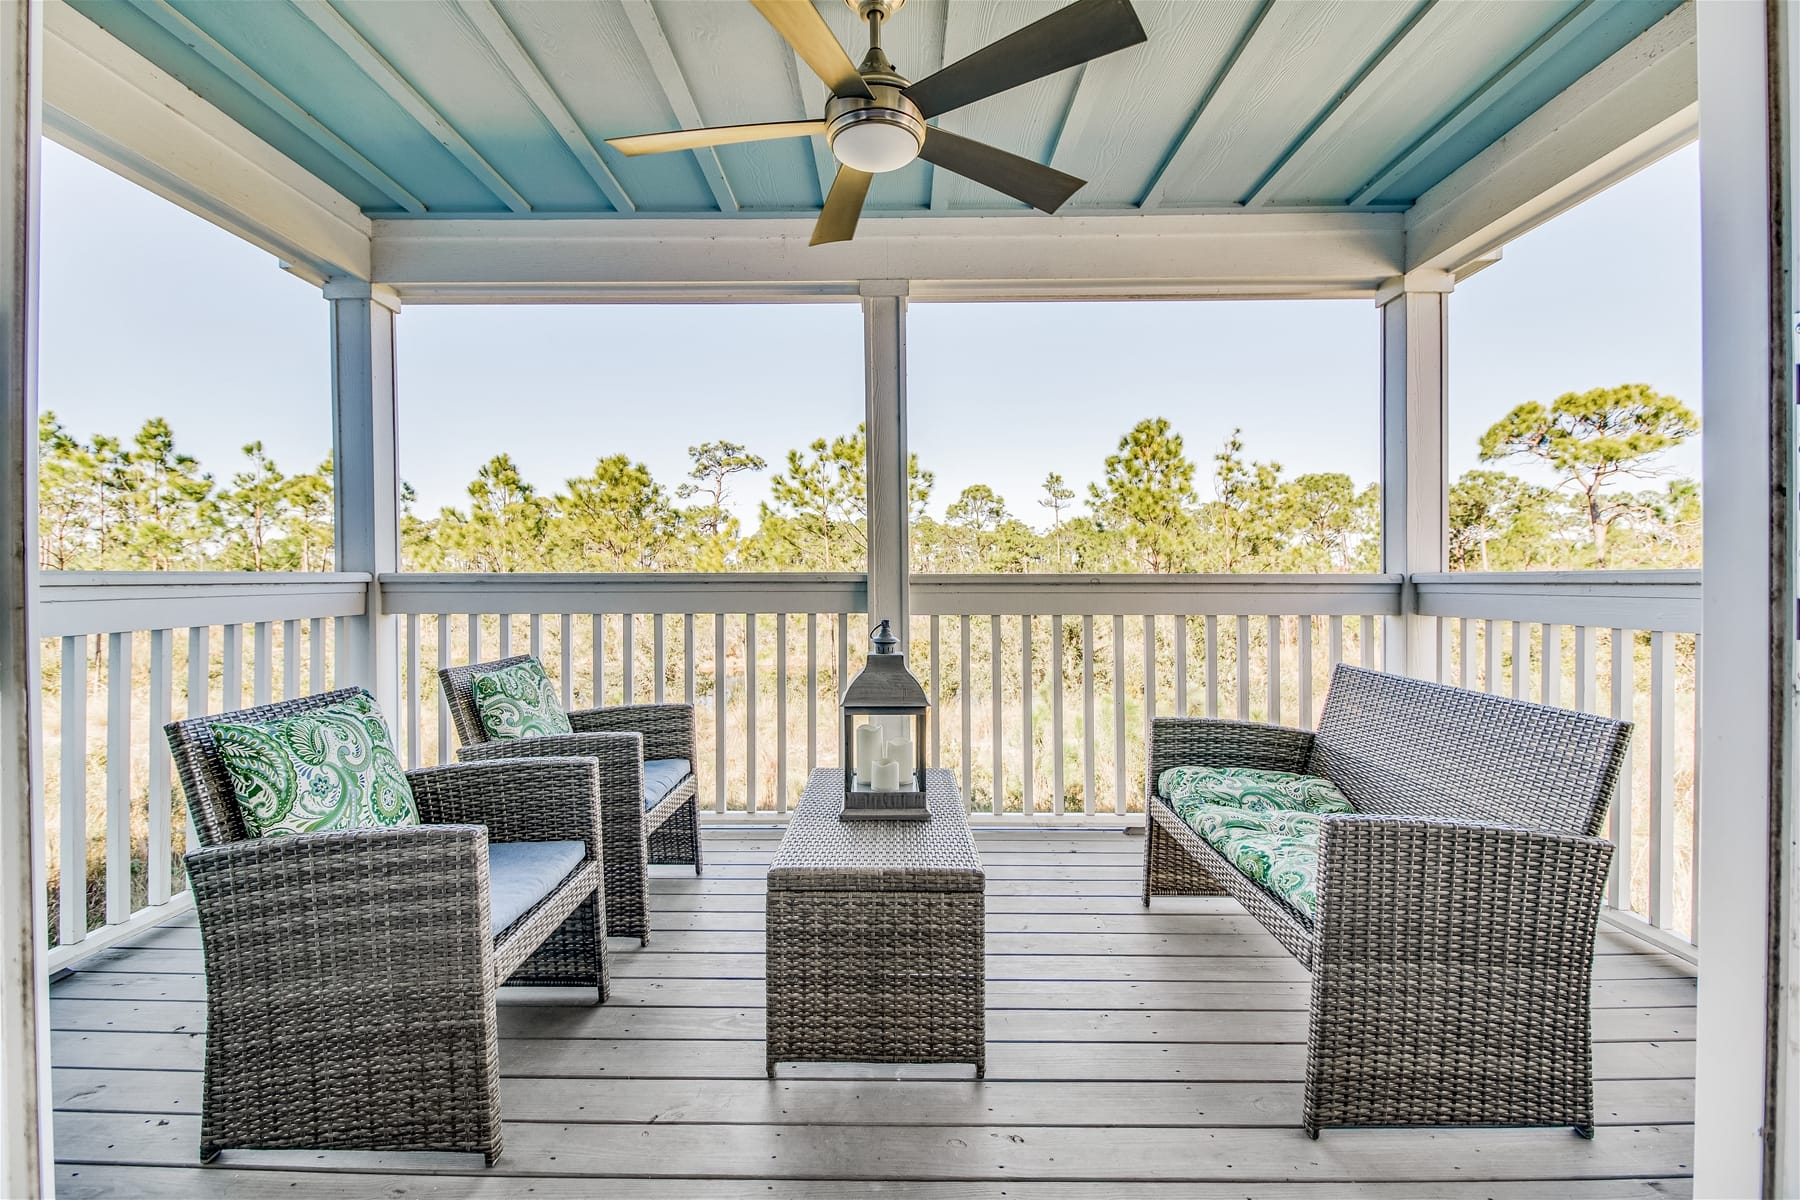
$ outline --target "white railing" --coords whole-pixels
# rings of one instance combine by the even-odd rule
[[[330,687],[342,621],[367,609],[368,575],[197,574],[159,577],[136,573],[46,573],[39,582],[36,632],[41,636],[44,685],[39,762],[48,817],[46,835],[53,901],[51,969],[106,945],[186,899],[180,857],[187,840],[162,726],[172,719],[233,709]]]
[[[1196,714],[1312,725],[1337,661],[1384,665],[1382,623],[1407,601],[1399,576],[982,576],[915,576],[909,659],[933,699],[929,760],[955,772],[982,821],[1114,822],[1140,811],[1149,722],[1157,715]],[[391,575],[379,580],[381,610],[397,617],[402,684],[393,723],[409,766],[445,760],[455,739],[435,678],[439,667],[529,651],[542,660],[570,706],[680,700],[696,706],[701,797],[713,820],[781,820],[813,767],[838,762],[838,692],[866,648],[866,587],[861,574],[735,574],[723,575]],[[367,576],[45,575],[39,611],[45,666],[43,746],[59,966],[185,901],[178,855],[186,840],[160,727],[166,720],[320,690],[337,680],[344,621],[367,610]],[[1629,717],[1639,726],[1626,776],[1632,802],[1614,805],[1611,834],[1622,847],[1608,895],[1628,926],[1683,945],[1696,925],[1693,876],[1698,724],[1693,689],[1699,615],[1699,573],[1415,576],[1416,611],[1441,619],[1437,673],[1444,681]]]

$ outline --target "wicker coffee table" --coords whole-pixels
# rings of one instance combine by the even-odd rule
[[[972,1062],[978,1079],[985,1073],[984,906],[985,876],[968,827],[963,800],[951,771],[927,771],[929,822],[841,822],[842,774],[834,768],[814,770],[769,871],[767,907],[767,1068],[772,1078],[777,1062]]]

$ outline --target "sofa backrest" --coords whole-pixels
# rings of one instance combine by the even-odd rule
[[[1423,816],[1599,836],[1631,733],[1631,723],[1339,664],[1335,672],[1306,770],[1330,778],[1359,811],[1386,815]]]

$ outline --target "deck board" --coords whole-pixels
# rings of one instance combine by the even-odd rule
[[[588,1197],[840,1196],[883,1180],[882,1194],[928,1200],[979,1200],[1024,1194],[1055,1200],[1361,1196],[1634,1197],[1690,1195],[1694,1058],[1694,968],[1611,930],[1599,940],[1594,991],[1597,1139],[1586,1143],[1561,1130],[1330,1130],[1315,1144],[1299,1133],[1308,977],[1234,901],[1172,897],[1146,912],[1137,898],[1139,842],[1108,831],[1042,831],[1023,826],[977,832],[989,873],[989,1079],[977,1085],[960,1066],[785,1065],[773,1084],[762,1077],[762,875],[779,833],[746,827],[707,830],[707,877],[659,867],[652,883],[652,945],[613,942],[614,994],[606,1005],[560,1004],[558,993],[520,992],[503,996],[501,1064],[508,1153],[491,1172],[471,1156],[239,1152],[209,1170],[194,1166],[204,1011],[198,928],[186,913],[53,984],[51,1014],[60,1194],[73,1197],[354,1196],[493,1196]]]

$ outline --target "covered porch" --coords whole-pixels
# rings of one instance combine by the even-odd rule
[[[791,54],[715,80],[694,57],[717,39],[761,36],[749,5],[596,3],[593,29],[551,29],[573,7],[475,3],[398,9],[315,0],[214,14],[158,1],[29,3],[0,28],[15,195],[0,204],[29,248],[39,131],[272,253],[331,303],[335,571],[308,575],[60,573],[35,570],[34,274],[22,255],[6,312],[7,595],[4,925],[9,994],[0,1050],[8,1074],[2,1192],[80,1195],[440,1194],[831,1195],[880,1180],[916,1196],[1309,1195],[1628,1195],[1781,1191],[1786,1160],[1763,1167],[1767,1013],[1757,984],[1786,969],[1768,950],[1770,779],[1789,602],[1768,608],[1771,411],[1765,370],[1786,300],[1744,285],[1770,275],[1761,6],[1608,3],[1514,6],[1143,5],[1151,67],[1106,60],[966,127],[993,141],[1037,137],[1052,164],[1095,176],[1092,197],[1042,217],[920,166],[874,200],[853,242],[807,246],[833,167],[821,141],[790,196],[776,160],[699,152],[687,177],[643,171],[597,148],[628,117],[575,88],[581,54],[614,56],[683,125],[697,125],[753,74],[807,112],[825,92]],[[367,686],[390,718],[407,766],[449,761],[454,741],[435,670],[529,651],[544,661],[567,703],[690,701],[699,715],[707,877],[656,876],[650,948],[614,944],[615,998],[598,1009],[506,1002],[501,1057],[509,1143],[505,1159],[268,1152],[194,1166],[204,992],[196,925],[175,852],[185,843],[162,724],[343,685]],[[1308,977],[1244,911],[1223,898],[1138,901],[1146,744],[1157,715],[1224,716],[1311,727],[1340,661],[1633,720],[1639,727],[1606,835],[1617,844],[1595,974],[1596,1140],[1552,1130],[1346,1131],[1309,1143],[1297,1125]],[[1327,298],[1380,310],[1381,571],[1338,575],[913,575],[909,551],[907,309],[923,302]],[[427,575],[402,569],[395,316],[409,304],[853,303],[864,317],[867,563],[849,574]],[[1450,573],[1445,336],[1458,282],[1497,262],[1506,243],[1701,136],[1703,109],[1707,343],[1707,588],[1697,572]],[[894,618],[935,707],[928,758],[959,774],[988,868],[989,1073],[983,1085],[928,1069],[822,1070],[760,1080],[762,874],[808,769],[837,761],[837,698],[871,621]],[[944,64],[1053,7],[914,0],[893,31],[916,66]],[[331,70],[306,83],[253,49],[302,29]],[[393,119],[378,131],[331,112],[330,88],[363,89]],[[1186,92],[1143,82],[1206,54],[1210,73]],[[847,45],[854,14],[820,0]]]

